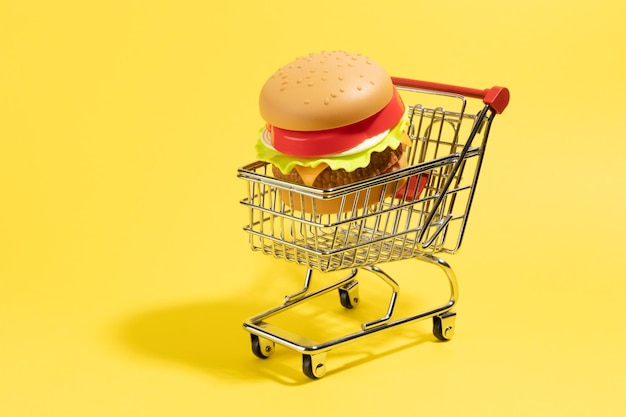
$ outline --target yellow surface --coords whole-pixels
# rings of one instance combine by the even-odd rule
[[[626,338],[623,326],[625,208],[624,61],[626,2],[600,1],[346,2],[66,1],[24,1],[3,2],[0,6],[0,410],[2,416],[266,416],[320,415],[405,416],[413,415],[490,416],[617,416],[626,413]],[[269,74],[295,56],[323,49],[344,49],[371,55],[395,75],[483,88],[499,84],[510,88],[513,100],[504,114],[496,119],[463,250],[447,258],[458,274],[461,292],[456,337],[448,343],[437,343],[424,322],[335,350],[328,355],[329,374],[314,382],[301,375],[299,355],[281,348],[265,362],[253,357],[242,320],[273,305],[300,285],[301,269],[249,251],[242,228],[246,213],[238,203],[244,190],[235,169],[253,159],[253,145],[261,122],[256,105],[258,91]],[[401,284],[431,290],[436,281],[413,260],[389,265]],[[309,317],[312,327],[341,326],[336,316]],[[373,311],[365,298],[358,314]],[[419,306],[420,295],[408,302]]]

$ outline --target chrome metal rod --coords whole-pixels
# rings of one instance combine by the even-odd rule
[[[399,290],[399,284],[392,278],[386,273],[377,266],[376,265],[363,267],[367,270],[373,273],[380,278],[387,284],[391,287],[392,293],[388,307],[386,315],[378,319],[364,323],[360,326],[364,330],[380,325],[381,325],[389,321],[392,317],[396,302]]]
[[[469,137],[458,156],[457,160],[448,176],[444,185],[436,200],[432,209],[426,220],[424,228],[418,237],[419,242],[423,239],[425,233],[428,227],[431,223],[439,207],[446,196],[447,192],[466,156],[471,147],[474,138],[478,133],[486,117],[487,112],[489,109],[489,105],[486,105],[481,112],[478,113]],[[422,245],[425,249],[426,245],[422,244]]]
[[[305,297],[290,304],[286,304],[277,308],[261,314],[244,323],[244,328],[251,333],[263,337],[294,350],[304,353],[322,353],[379,331],[416,321],[427,319],[451,310],[458,299],[458,286],[455,273],[446,261],[438,257],[430,255],[424,255],[416,259],[421,260],[439,267],[445,274],[450,286],[450,297],[448,301],[439,306],[414,315],[392,320],[386,317],[392,315],[397,295],[398,285],[391,277],[375,266],[363,268],[376,274],[391,286],[396,294],[390,302],[387,315],[379,320],[373,325],[363,326],[360,331],[344,335],[334,339],[321,342],[309,340],[303,337],[264,321],[263,319],[293,306],[303,301],[330,291],[352,280],[356,274],[356,268],[346,279],[312,293]]]
[[[383,330],[421,320],[427,319],[451,309],[453,305],[452,300],[444,305],[413,315],[394,320],[391,320],[384,323],[330,340],[321,342],[309,340],[302,336],[298,335],[267,322],[254,322],[248,321],[243,324],[244,329],[251,333],[275,342],[293,350],[305,353],[327,352],[335,348],[369,335]]]
[[[309,291],[312,275],[312,269],[307,269],[307,271],[303,288],[299,291],[293,294],[285,296],[284,302],[289,303],[301,298]]]
[[[443,259],[438,257],[431,254],[426,254],[414,259],[421,260],[439,267],[445,274],[448,280],[450,288],[450,306],[454,305],[458,299],[458,284],[456,276],[453,270],[449,264]]]
[[[354,268],[349,275],[338,281],[313,292],[308,292],[304,295],[292,300],[288,302],[287,301],[280,305],[257,315],[249,319],[247,322],[253,324],[259,323],[268,318],[281,312],[291,308],[304,301],[315,298],[329,292],[330,291],[335,290],[352,281],[357,274],[358,270]],[[308,270],[307,275],[309,280],[310,270]]]

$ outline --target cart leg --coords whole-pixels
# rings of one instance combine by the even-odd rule
[[[378,319],[368,322],[362,324],[361,326],[363,330],[366,330],[373,327],[384,324],[390,320],[394,310],[399,290],[399,284],[394,280],[386,273],[376,266],[366,266],[365,269],[375,274],[391,287],[392,293],[390,301],[386,315]]]
[[[433,333],[436,338],[443,341],[448,341],[454,336],[455,330],[455,326],[456,312],[451,310],[458,298],[458,285],[455,273],[446,261],[433,255],[424,255],[418,259],[420,259],[437,266],[444,272],[448,280],[450,287],[450,298],[445,307],[445,311],[433,316]]]
[[[290,295],[285,296],[284,303],[289,303],[295,301],[304,297],[308,293],[310,286],[312,275],[312,269],[307,269],[304,285],[302,289],[295,293]]]
[[[308,269],[307,272],[304,288],[298,292],[289,296],[285,297],[285,302],[278,306],[255,316],[246,321],[247,323],[255,325],[270,317],[282,312],[299,304],[327,293],[330,291],[339,289],[340,287],[344,287],[352,282],[356,281],[355,276],[357,275],[358,269],[354,268],[351,273],[339,281],[314,291],[311,290],[310,285],[312,273],[312,270]]]
[[[449,305],[451,306],[455,304],[458,298],[458,285],[455,273],[448,263],[444,259],[431,255],[424,255],[416,259],[421,260],[439,267],[445,274],[448,280],[450,288],[450,298]]]

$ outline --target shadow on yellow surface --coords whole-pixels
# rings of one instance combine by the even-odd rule
[[[301,358],[299,353],[279,345],[272,356],[266,360],[257,359],[251,352],[249,335],[241,326],[246,318],[270,308],[266,293],[277,291],[256,285],[244,293],[235,294],[227,298],[174,305],[146,311],[126,319],[121,325],[119,335],[122,343],[143,355],[192,367],[217,378],[244,381],[264,380],[269,378],[286,385],[297,385],[311,381],[301,372]],[[362,286],[361,295],[365,300],[356,308],[349,310],[342,307],[336,294],[325,295],[271,318],[271,322],[313,340],[329,340],[357,331],[362,322],[381,316],[387,307],[389,293],[379,289],[377,282],[367,282]],[[329,369],[328,375],[426,343],[438,341],[432,334],[432,319],[375,333],[345,346],[340,346],[329,353],[327,361]],[[394,317],[409,316],[433,307],[424,297],[407,296],[399,300]]]

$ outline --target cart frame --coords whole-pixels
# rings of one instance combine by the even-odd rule
[[[492,121],[508,105],[509,93],[503,86],[482,90],[394,77],[393,82],[408,103],[411,123],[408,132],[412,144],[408,151],[408,166],[388,174],[333,189],[321,190],[272,177],[268,162],[255,162],[239,169],[238,176],[247,182],[247,197],[240,202],[249,209],[249,220],[244,229],[248,233],[251,249],[305,266],[307,271],[302,289],[285,297],[284,302],[245,321],[242,326],[250,333],[253,353],[260,358],[269,358],[278,344],[302,353],[302,370],[308,378],[316,379],[326,375],[325,355],[333,349],[374,333],[419,320],[433,318],[433,335],[444,342],[454,336],[456,312],[452,311],[458,299],[458,285],[455,273],[450,266],[438,253],[454,253],[460,248],[474,197]],[[339,291],[341,305],[350,309],[356,307],[360,301],[357,276],[360,271],[371,273],[388,285],[391,293],[385,316],[362,323],[358,330],[330,340],[314,341],[271,323],[270,318],[308,301],[333,291]],[[398,318],[393,315],[401,285],[377,265],[405,259],[417,259],[440,268],[449,285],[449,298],[439,305],[405,317]],[[345,270],[350,272],[343,278],[314,291],[311,284],[314,269],[323,272]],[[321,210],[322,203],[333,200],[339,202],[339,211],[328,214]],[[483,106],[476,107],[476,100],[471,100],[476,112],[468,108],[468,99],[482,99]],[[435,104],[425,106],[418,98]]]

